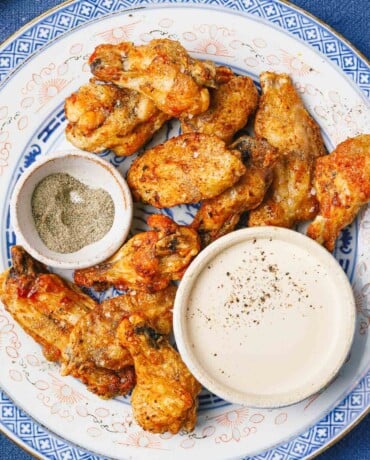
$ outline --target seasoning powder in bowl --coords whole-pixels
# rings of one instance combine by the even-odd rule
[[[130,190],[121,173],[112,165],[96,155],[78,150],[50,154],[28,168],[16,184],[11,201],[11,221],[19,243],[35,258],[47,265],[54,267],[68,269],[84,268],[102,262],[116,252],[126,239],[131,225],[133,208]]]
[[[192,262],[179,286],[174,307],[174,329],[177,346],[186,364],[198,380],[208,389],[225,400],[257,407],[276,407],[295,403],[320,390],[332,380],[346,359],[353,339],[355,320],[355,310],[353,294],[348,279],[339,265],[329,252],[307,237],[294,231],[275,227],[260,227],[236,231],[218,240],[209,246]]]
[[[114,203],[108,192],[102,189],[92,189],[68,174],[64,173],[56,173],[48,176],[41,180],[34,190],[31,202],[36,228],[42,240],[49,249],[61,253],[69,253],[77,251],[85,246],[101,239],[111,229],[114,218]]]

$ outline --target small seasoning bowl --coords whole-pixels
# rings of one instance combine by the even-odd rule
[[[178,349],[189,369],[202,384],[216,395],[230,402],[256,407],[273,408],[297,403],[322,389],[330,383],[345,361],[352,343],[355,326],[355,303],[350,283],[340,266],[328,251],[306,236],[288,229],[273,227],[256,227],[236,231],[217,240],[198,255],[188,268],[178,288],[174,308],[174,332]]]
[[[51,267],[70,269],[84,268],[101,262],[113,254],[124,242],[128,234],[132,219],[133,207],[131,193],[125,180],[118,170],[112,165],[96,155],[76,150],[77,151],[62,152],[49,155],[29,168],[16,184],[11,201],[11,219],[14,230],[24,248],[36,259]],[[66,173],[92,188],[101,188],[109,193],[114,203],[114,219],[110,230],[99,240],[71,253],[61,253],[50,250],[42,241],[37,231],[32,213],[31,201],[33,192],[38,183],[47,176],[58,173]]]

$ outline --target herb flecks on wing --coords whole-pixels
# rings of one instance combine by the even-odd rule
[[[133,358],[137,379],[137,383],[132,393],[131,402],[135,419],[143,429],[156,433],[170,432],[176,434],[182,429],[189,432],[194,429],[196,421],[196,414],[198,403],[197,397],[201,390],[201,386],[189,371],[178,353],[170,344],[167,337],[162,335],[143,315],[135,314],[122,321],[118,329],[118,337],[122,345],[130,351]]]
[[[284,227],[292,227],[299,222],[312,219],[318,213],[318,204],[316,199],[312,181],[316,158],[320,157],[326,153],[319,126],[307,111],[301,99],[295,89],[291,78],[286,74],[277,74],[270,72],[263,72],[260,77],[262,93],[255,120],[255,134],[258,139],[265,139],[274,147],[278,149],[279,159],[274,169],[274,177],[270,188],[264,200],[260,206],[250,212],[249,221],[249,226],[272,225]]]
[[[177,224],[168,217],[163,215],[156,214],[149,217],[147,223],[153,229],[135,235],[130,239],[110,258],[103,263],[89,268],[76,270],[74,276],[75,282],[79,285],[93,288],[97,290],[104,290],[111,286],[124,290],[137,290],[149,292],[153,292],[163,289],[169,285],[171,281],[181,279],[187,267],[200,250],[199,236],[195,230]]]
[[[130,187],[134,197],[138,200],[158,208],[172,207],[179,204],[194,203],[216,196],[236,183],[246,170],[241,158],[241,153],[236,149],[232,150],[227,147],[224,141],[213,135],[198,133],[187,133],[170,139],[164,143],[145,151],[143,155],[137,158],[130,167],[127,178]]]
[[[330,251],[334,249],[336,239],[343,228],[352,222],[363,205],[370,201],[370,134],[363,134],[340,143],[330,154],[317,159],[314,176],[314,184],[319,204],[319,212],[315,219],[308,227],[307,234]]]
[[[191,57],[179,42],[167,39],[155,39],[144,45],[135,46],[132,42],[123,42],[116,45],[104,44],[97,46],[89,60],[91,71],[99,80],[113,83],[120,87],[132,89],[150,98],[161,111],[173,117],[177,117],[182,114],[190,114],[195,115],[203,112],[208,109],[210,101],[208,87],[216,87],[216,65],[210,61],[200,61]]]

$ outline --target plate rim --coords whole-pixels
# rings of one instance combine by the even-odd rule
[[[309,18],[332,33],[337,39],[345,44],[365,65],[370,66],[370,60],[344,36],[324,21],[305,9],[286,0],[273,0],[273,3],[279,3]],[[19,37],[28,29],[44,19],[71,4],[78,3],[84,0],[65,0],[37,15],[14,32],[0,43],[0,51]],[[344,429],[310,454],[304,458],[313,459],[330,448],[343,438],[354,428],[370,414],[370,404],[367,405]],[[48,457],[31,447],[6,426],[0,417],[0,432],[26,452],[39,459],[43,460]],[[41,427],[51,436],[62,441],[70,446],[83,451],[95,458],[103,459],[100,454],[95,453],[61,437],[36,420],[20,407],[16,405],[0,386],[0,393],[3,393],[16,408],[27,415],[33,423]],[[327,412],[314,424],[309,426],[302,434],[310,430],[318,423],[329,415],[353,393],[370,375],[370,369],[355,383],[355,386]],[[154,0],[143,0],[143,7],[160,6],[173,7],[187,4],[188,0],[180,0],[177,4],[167,0],[163,0],[158,3]],[[4,86],[13,73],[25,65],[29,57],[33,56],[37,52],[34,51],[6,73],[4,80],[0,82],[0,88]],[[367,99],[364,90],[338,65],[339,70],[358,91]],[[283,440],[267,449],[257,453],[259,455],[274,450],[286,442],[290,442],[300,435],[295,436],[286,441]],[[312,48],[310,44],[299,37],[295,37],[289,30],[270,22],[276,28],[299,40]],[[226,0],[222,0],[222,4],[216,3],[215,10],[224,9],[229,12],[233,12],[228,5],[224,4]],[[200,7],[207,3],[202,0],[189,0],[191,6]],[[334,66],[335,62],[319,50],[315,51],[324,57]],[[129,9],[134,9],[135,5],[127,6],[123,4],[121,8],[122,12]],[[253,18],[253,14],[241,10],[239,14],[248,14]],[[47,41],[41,49],[51,42]],[[268,19],[263,19],[268,23]]]

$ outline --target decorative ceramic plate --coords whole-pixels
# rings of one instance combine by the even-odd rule
[[[9,215],[9,200],[17,178],[37,159],[52,152],[74,148],[65,140],[63,102],[66,96],[88,80],[90,75],[86,60],[96,45],[103,42],[115,43],[128,40],[143,44],[153,38],[166,37],[178,40],[195,56],[231,66],[237,73],[250,75],[258,84],[258,73],[267,70],[290,73],[308,108],[321,126],[328,150],[346,138],[366,131],[370,125],[370,115],[366,97],[370,94],[370,71],[365,61],[348,45],[330,30],[302,12],[282,2],[261,0],[175,1],[75,0],[42,17],[16,35],[0,49],[0,209],[0,270],[9,265],[9,249],[16,241]],[[348,429],[368,410],[370,399],[370,342],[369,338],[370,304],[369,272],[370,268],[370,207],[365,207],[352,225],[344,230],[338,240],[335,255],[350,279],[355,293],[358,312],[355,340],[348,360],[333,383],[321,393],[293,406],[271,410],[260,410],[229,404],[206,391],[201,393],[198,424],[193,434],[155,435],[143,431],[134,423],[128,397],[104,401],[88,392],[80,382],[70,377],[60,377],[58,366],[45,360],[38,347],[1,307],[0,314],[0,384],[3,389],[0,404],[2,429],[13,439],[41,458],[74,459],[98,459],[102,456],[118,459],[184,459],[190,457],[219,459],[248,457],[281,460],[305,457],[317,453]],[[181,223],[190,222],[196,207],[182,206],[164,211]],[[146,215],[153,210],[137,206],[132,231],[143,230]],[[125,173],[132,159],[119,158],[108,152],[101,155]],[[177,123],[170,123],[152,140],[153,144],[178,133]]]

